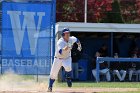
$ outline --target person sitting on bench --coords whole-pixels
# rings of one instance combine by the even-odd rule
[[[106,75],[107,82],[108,80],[109,82],[111,78],[110,77],[110,72],[109,71],[107,62],[102,61],[101,63],[100,61],[100,73]],[[96,52],[95,56],[95,60],[97,57],[104,57],[108,56],[108,52],[107,47],[105,44]],[[96,67],[92,70],[92,73],[95,79],[97,80],[96,75],[96,71],[97,73],[96,68]],[[96,65],[95,63],[94,66],[96,66]],[[96,61],[93,62],[96,63]]]

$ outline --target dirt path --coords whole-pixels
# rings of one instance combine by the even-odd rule
[[[90,93],[105,92],[124,92],[133,91],[134,92],[140,90],[137,88],[54,88],[53,93]],[[47,89],[14,89],[10,90],[1,90],[0,93],[47,93],[46,90]]]

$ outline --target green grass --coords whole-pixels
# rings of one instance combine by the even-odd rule
[[[140,93],[140,82],[102,82],[98,83],[94,82],[73,82],[73,88],[92,88],[90,87],[97,88],[139,88],[138,91],[123,92],[100,92],[103,93]],[[56,85],[56,87],[65,87],[63,88],[67,87],[67,86],[66,82],[60,83],[61,82],[57,82]]]
[[[73,87],[96,87],[109,88],[140,88],[140,82],[102,82],[98,83],[92,82],[73,82]],[[67,87],[66,82],[60,83],[58,83],[57,81],[56,86],[63,87]]]
[[[135,91],[123,92],[98,92],[101,93],[140,93],[140,89],[139,91]]]

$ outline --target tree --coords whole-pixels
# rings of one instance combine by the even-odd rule
[[[63,21],[64,22],[68,21],[69,22],[84,22],[84,0],[57,0],[57,12],[56,14],[57,22]],[[103,19],[102,18],[106,17],[106,14],[103,12],[111,11],[112,9],[112,5],[111,7],[112,1],[113,0],[88,0],[88,22],[99,22]]]
[[[57,0],[57,5],[56,18],[57,22],[62,22],[60,21],[65,22],[84,22],[84,0]]]
[[[140,0],[136,0],[136,4],[135,4],[137,16],[134,21],[136,23],[140,23]]]
[[[113,0],[88,0],[88,22],[101,22],[102,20],[103,19],[107,17],[106,12],[112,11],[112,6]]]
[[[94,22],[113,23],[140,23],[140,0],[88,0],[87,19],[88,22]],[[84,0],[57,0],[57,9],[56,14],[57,22],[84,22]]]
[[[112,4],[112,11],[110,11],[106,13],[107,15],[107,17],[101,22],[106,23],[124,23],[124,22],[121,12],[119,0],[114,0],[114,2]]]
[[[139,23],[140,21],[140,0],[120,0],[121,10],[122,15],[125,22],[126,23]]]

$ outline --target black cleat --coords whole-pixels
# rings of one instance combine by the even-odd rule
[[[68,87],[72,87],[72,82],[67,82]]]
[[[48,87],[47,93],[48,92],[52,92],[52,87]]]

